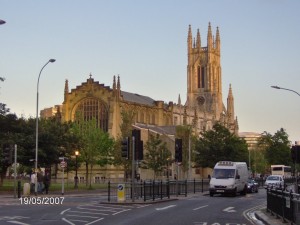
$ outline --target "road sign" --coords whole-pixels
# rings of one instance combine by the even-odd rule
[[[65,161],[61,161],[60,164],[61,169],[62,168],[66,168],[67,166],[67,162]]]
[[[118,190],[117,192],[118,202],[124,202],[126,200],[125,191],[125,184],[118,184]]]

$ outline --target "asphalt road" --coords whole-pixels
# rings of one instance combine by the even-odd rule
[[[178,200],[162,202],[154,204],[147,203],[143,204],[137,204],[138,200],[135,204],[103,204],[107,197],[101,196],[77,197],[65,196],[64,199],[56,196],[51,200],[53,204],[45,205],[45,199],[39,201],[44,204],[38,204],[38,199],[31,200],[30,204],[24,199],[18,201],[4,206],[0,206],[0,224],[18,224],[25,225],[46,224],[65,225],[70,224],[74,225],[81,224],[96,224],[115,225],[119,224],[126,225],[151,225],[155,224],[172,225],[247,225],[253,224],[250,219],[252,211],[256,210],[264,204],[266,204],[266,193],[264,189],[260,189],[259,193],[248,194],[244,196],[229,197],[218,195],[212,196],[199,194],[182,198]]]

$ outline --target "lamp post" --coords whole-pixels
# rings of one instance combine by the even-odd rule
[[[277,86],[271,86],[272,88],[285,90],[293,92],[300,96],[300,94],[297,92],[291,89],[284,88]]]
[[[37,94],[36,111],[36,142],[35,159],[35,176],[36,174],[35,181],[35,195],[37,195],[37,175],[38,159],[38,110],[39,94],[39,80],[42,72],[46,65],[51,62],[52,63],[56,61],[55,59],[50,59],[41,69],[38,77],[37,86]]]
[[[75,183],[74,188],[77,189],[78,187],[78,177],[77,173],[78,169],[78,163],[77,158],[79,154],[79,151],[75,151]]]
[[[277,86],[271,86],[272,88],[285,90],[293,92],[299,96],[300,96],[300,94],[297,92],[291,89],[289,89]],[[296,179],[296,183],[295,192],[298,193],[298,174],[296,166],[297,161],[296,159],[295,166]],[[297,152],[296,155],[297,157]]]
[[[5,21],[0,19],[0,25],[7,23]]]

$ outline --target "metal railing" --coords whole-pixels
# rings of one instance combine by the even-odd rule
[[[134,187],[134,191],[131,182],[122,183],[125,187],[124,193],[125,191],[126,200],[130,199],[133,201],[137,199],[140,200],[145,201],[170,198],[170,196],[187,196],[188,193],[204,192],[209,190],[209,179],[205,179],[197,180],[176,180],[164,181],[150,180],[138,182],[135,182]],[[118,193],[118,183],[108,182],[108,202],[117,201]]]
[[[267,211],[271,213],[273,215],[280,219],[284,222],[290,221],[292,225],[293,224],[300,224],[300,194],[295,193],[274,188],[268,188],[267,191]]]

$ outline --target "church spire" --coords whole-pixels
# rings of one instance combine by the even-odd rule
[[[220,38],[219,29],[217,26],[216,34],[216,38],[215,42],[217,51],[220,53]]]
[[[68,81],[66,78],[65,82],[64,95],[64,101],[66,101],[68,93],[69,93]]]
[[[230,123],[234,123],[234,99],[233,97],[231,84],[230,84],[228,97],[227,100],[227,110],[228,120]]]
[[[188,34],[187,44],[188,46],[188,53],[189,55],[192,51],[192,34],[191,25],[189,25]]]
[[[208,51],[211,51],[213,47],[213,41],[211,27],[210,21],[208,27],[207,41],[207,45]]]
[[[199,51],[201,48],[201,43],[200,32],[198,28],[197,31],[197,35],[196,46]]]
[[[116,76],[114,74],[113,79],[113,89],[115,92],[116,88]]]

